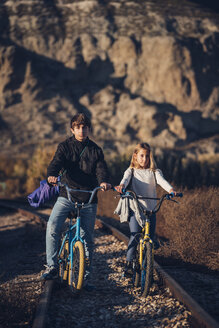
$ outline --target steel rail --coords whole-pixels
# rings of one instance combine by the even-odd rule
[[[46,323],[46,315],[48,307],[50,300],[54,282],[53,280],[49,280],[45,282],[44,290],[40,298],[39,303],[36,310],[35,318],[33,322],[32,328],[44,328]]]

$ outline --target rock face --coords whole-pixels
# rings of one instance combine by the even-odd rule
[[[0,121],[1,135],[0,146],[3,151],[30,151],[41,141],[49,145],[64,139],[69,132],[69,120],[77,111],[83,111],[91,116],[93,125],[93,137],[104,149],[108,155],[125,153],[130,146],[145,140],[161,151],[167,149],[178,149],[197,159],[200,154],[210,155],[218,153],[219,115],[219,12],[191,2],[181,1],[155,1],[33,1],[1,1],[0,10]]]

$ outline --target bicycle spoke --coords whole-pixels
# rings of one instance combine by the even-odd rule
[[[153,270],[153,263],[152,244],[149,242],[147,242],[145,246],[145,253],[142,267],[141,278],[141,285],[142,295],[145,297],[149,294],[150,288],[152,284]]]

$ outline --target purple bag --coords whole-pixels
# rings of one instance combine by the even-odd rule
[[[46,180],[42,180],[41,182],[40,180],[40,187],[35,190],[29,195],[28,196],[28,201],[31,206],[36,208],[39,207],[48,201],[50,201],[59,195],[59,187],[57,186],[49,186]]]

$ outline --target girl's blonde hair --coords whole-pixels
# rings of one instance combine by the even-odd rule
[[[149,164],[147,168],[151,169],[151,170],[155,171],[157,167],[156,163],[154,159],[152,151],[149,144],[145,142],[143,143],[139,143],[135,148],[132,156],[131,161],[130,167],[132,168],[136,168],[136,169],[140,168],[140,166],[137,161],[135,157],[140,150],[143,149],[147,150],[149,153]]]

